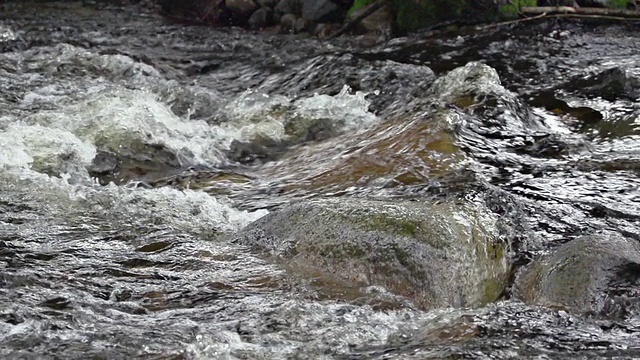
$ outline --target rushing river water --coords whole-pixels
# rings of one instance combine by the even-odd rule
[[[447,308],[425,311],[412,305],[379,307],[393,296],[378,288],[377,301],[341,298],[331,284],[319,287],[225,237],[292,200],[326,196],[396,198],[437,197],[462,186],[495,193],[520,225],[513,256],[519,266],[575,237],[605,229],[639,240],[640,198],[640,32],[635,24],[600,24],[547,20],[510,27],[460,30],[454,33],[420,34],[370,47],[360,46],[358,38],[323,42],[309,38],[175,24],[131,9],[96,10],[75,4],[60,7],[6,5],[0,19],[0,355],[4,359],[221,359],[640,358],[640,314],[632,311],[617,318],[586,317],[560,310],[525,305],[504,293],[503,300],[478,309]],[[503,108],[488,101],[473,110],[482,123],[469,119],[457,125],[453,151],[448,138],[438,138],[415,119],[433,108],[427,95],[436,77],[474,60],[495,68],[517,107]],[[444,155],[427,164],[420,153],[435,149]],[[415,135],[426,139],[415,147],[407,146]],[[312,121],[298,129],[296,119]]]

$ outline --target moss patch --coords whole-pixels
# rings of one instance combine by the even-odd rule
[[[422,28],[428,27],[440,22],[454,19],[460,16],[467,5],[465,0],[398,0],[393,2],[394,8],[397,15],[396,20],[398,28],[402,31],[413,31]]]
[[[513,0],[507,4],[499,7],[499,11],[500,15],[506,18],[514,18],[518,16],[520,8],[530,6],[537,6],[537,0]]]
[[[505,288],[504,281],[496,279],[489,279],[484,282],[484,293],[481,302],[484,305],[491,303],[498,300]]]
[[[348,12],[348,16],[351,16],[352,13],[364,7],[374,3],[377,0],[355,0],[354,3]]]
[[[412,221],[397,218],[392,218],[382,215],[375,215],[367,219],[366,224],[373,229],[378,230],[392,232],[401,235],[415,237],[418,231],[417,224]]]
[[[606,4],[606,6],[610,8],[621,9],[626,9],[633,5],[635,1],[631,0],[609,0]]]

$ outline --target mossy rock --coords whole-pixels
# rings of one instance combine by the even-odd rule
[[[564,309],[573,312],[601,316],[625,316],[630,313],[639,313],[640,305],[638,286],[640,282],[637,275],[640,271],[640,245],[637,241],[625,238],[615,233],[604,233],[604,234],[582,237],[569,242],[550,255],[534,261],[518,275],[514,289],[515,295],[526,303]]]
[[[298,273],[311,274],[323,279],[334,279],[355,289],[368,286],[382,286],[393,293],[407,298],[423,309],[443,307],[478,307],[498,299],[506,287],[511,266],[509,255],[510,244],[498,231],[499,218],[482,206],[452,201],[437,202],[381,201],[342,198],[344,199],[321,199],[290,205],[255,222],[234,236],[233,241],[265,252],[287,269],[297,269]]]

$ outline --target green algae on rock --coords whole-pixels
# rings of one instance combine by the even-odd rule
[[[313,274],[320,278],[335,279],[356,289],[368,286],[381,286],[396,294],[410,299],[418,306],[426,309],[444,307],[478,307],[498,299],[506,287],[511,266],[509,255],[511,245],[498,231],[499,218],[483,206],[455,201],[386,201],[355,199],[320,199],[292,204],[259,220],[232,237],[235,242],[266,252],[286,268]]]

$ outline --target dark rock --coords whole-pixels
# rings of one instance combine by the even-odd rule
[[[220,2],[207,0],[193,0],[189,1],[175,0],[157,0],[157,4],[160,6],[162,14],[172,17],[187,19],[199,22],[216,24],[217,25],[229,25],[231,16],[228,9],[224,6],[224,2]]]
[[[323,199],[294,204],[264,217],[233,236],[233,241],[267,253],[297,275],[311,275],[320,281],[337,282],[354,289],[369,286],[382,286],[394,293],[408,298],[424,309],[440,307],[477,307],[496,300],[500,297],[506,286],[510,270],[509,245],[498,229],[499,218],[484,206],[451,201],[431,202],[374,201],[370,200],[341,198],[337,199]]]
[[[64,310],[70,308],[71,301],[68,299],[64,297],[56,297],[44,301],[39,305],[46,307],[56,310]]]
[[[116,154],[106,151],[98,151],[92,162],[92,163],[88,170],[93,176],[108,174],[116,171],[119,165],[119,160]]]
[[[399,103],[393,99],[397,97],[408,99],[420,97],[429,89],[436,77],[434,73],[429,67],[417,65],[401,63],[390,60],[385,61],[367,62],[359,66],[359,73],[356,79],[357,82],[352,83],[357,89],[369,93],[368,99],[372,102],[370,109],[378,113],[386,111],[402,111],[402,108],[395,108]]]
[[[293,28],[295,33],[299,33],[307,31],[309,27],[310,23],[307,19],[303,18],[298,18],[295,23]]]
[[[280,24],[282,28],[285,32],[288,31],[292,31],[294,28],[297,19],[295,15],[289,13],[284,15],[280,18]]]
[[[276,13],[283,14],[295,14],[300,15],[302,10],[302,5],[301,0],[280,0],[274,9]]]
[[[244,164],[249,164],[262,163],[274,160],[281,156],[287,150],[287,144],[265,137],[257,139],[251,142],[242,142],[235,140],[231,143],[229,151],[227,155],[229,159]]]
[[[184,165],[188,165],[191,161],[183,156],[172,151],[161,145],[153,144],[129,144],[133,146],[121,146],[117,149],[99,150],[87,170],[90,176],[96,178],[103,185],[113,182],[118,185],[127,183],[133,180],[144,180],[148,177],[153,177],[159,173],[165,173],[180,168]]]
[[[341,23],[344,19],[346,12],[335,4],[335,3],[329,0],[303,0],[302,7],[302,17],[313,22],[320,22]]]
[[[329,119],[317,118],[309,118],[296,116],[286,120],[284,125],[285,133],[288,137],[288,141],[295,144],[311,141],[322,141],[340,134],[340,129],[344,124],[335,123]]]
[[[230,10],[234,14],[242,16],[247,16],[257,9],[258,5],[252,0],[225,0],[225,4],[226,8]]]
[[[582,92],[595,97],[601,97],[606,100],[615,101],[622,98],[634,101],[640,97],[640,71],[633,69],[629,69],[622,67],[617,67],[602,72],[593,76],[570,83],[573,88],[583,88]]]
[[[582,7],[610,7],[612,2],[614,1],[608,0],[575,0],[575,3]]]
[[[623,317],[640,312],[640,245],[637,241],[623,237],[615,233],[604,233],[602,234],[582,237],[569,242],[550,255],[533,262],[518,275],[514,289],[514,294],[527,303],[551,307],[557,307],[578,313],[611,317]]]
[[[267,7],[273,9],[277,4],[277,0],[256,0],[257,4],[262,7]]]
[[[269,26],[273,24],[273,10],[267,7],[262,7],[254,12],[250,17],[248,21],[249,27],[253,29],[261,29],[265,27]]]

